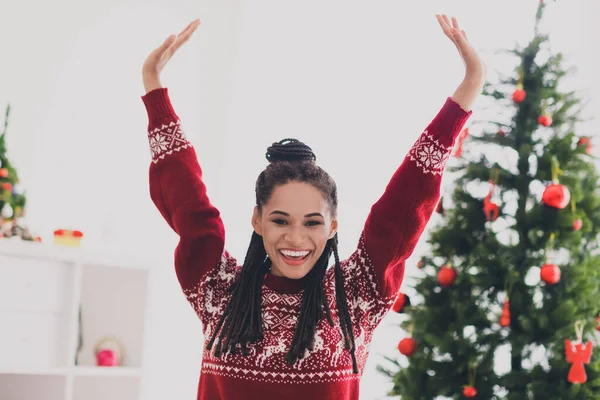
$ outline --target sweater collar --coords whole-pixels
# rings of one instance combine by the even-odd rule
[[[264,284],[269,288],[277,292],[289,294],[293,294],[300,293],[304,288],[306,280],[306,277],[299,279],[291,279],[284,277],[280,277],[273,275],[270,271],[265,275]]]

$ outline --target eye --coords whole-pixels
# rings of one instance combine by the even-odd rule
[[[285,225],[287,222],[284,220],[280,219],[276,219],[276,220],[271,221],[277,225]]]
[[[323,224],[319,221],[311,220],[313,221],[308,221],[307,224],[309,226],[317,226]]]

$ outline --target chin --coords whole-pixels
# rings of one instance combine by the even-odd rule
[[[281,257],[277,258],[276,266],[279,273],[284,277],[290,279],[301,279],[305,277],[313,268],[315,263],[311,254],[307,259],[304,264],[296,266],[287,264]]]

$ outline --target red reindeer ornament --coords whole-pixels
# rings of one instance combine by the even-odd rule
[[[483,201],[484,204],[483,209],[485,215],[488,222],[493,222],[498,218],[499,214],[499,206],[491,201],[491,197],[493,193],[495,187],[495,183],[490,180],[490,184],[492,185],[488,194]]]

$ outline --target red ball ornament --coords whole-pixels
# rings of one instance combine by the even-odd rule
[[[558,183],[553,183],[545,188],[542,197],[542,202],[547,206],[558,209],[564,209],[570,202],[570,192],[567,187]]]
[[[586,151],[585,149],[586,154],[591,155],[592,150],[593,146],[592,147],[591,139],[587,137],[584,137],[580,138],[577,144],[579,146],[586,146]]]
[[[499,129],[497,133],[498,133],[499,136],[505,136],[505,134],[504,130],[500,129]]]
[[[549,127],[552,123],[552,117],[549,115],[542,115],[538,117],[538,123],[546,127]]]
[[[476,396],[477,392],[477,390],[472,386],[465,386],[463,389],[463,395],[468,398],[471,398]]]
[[[423,260],[419,260],[417,264],[417,266],[420,270],[421,269],[424,267],[424,263]]]
[[[548,284],[553,285],[560,281],[561,273],[559,267],[554,264],[546,264],[541,267],[540,274],[542,280]]]
[[[417,347],[417,345],[416,341],[412,338],[405,338],[400,341],[398,345],[398,349],[400,353],[408,357],[412,356],[416,351]]]
[[[400,291],[392,307],[393,311],[397,313],[402,313],[406,307],[410,306],[410,298]]]
[[[439,284],[444,287],[448,287],[453,284],[457,277],[457,272],[453,267],[444,265],[439,270],[437,275],[437,279]]]
[[[8,169],[4,168],[1,168],[0,171],[0,178],[7,178],[8,176]]]
[[[526,97],[526,93],[524,89],[518,88],[513,92],[512,97],[513,101],[517,103],[520,103],[524,101]]]
[[[583,222],[582,221],[581,219],[576,219],[573,224],[573,230],[575,231],[579,231],[582,227]]]
[[[7,191],[11,191],[12,189],[12,184],[11,184],[7,182],[6,182],[1,185],[2,189],[3,189]]]

